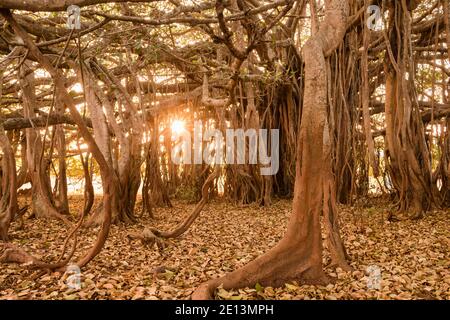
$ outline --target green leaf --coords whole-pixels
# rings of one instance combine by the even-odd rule
[[[260,285],[262,284],[256,283],[255,288],[257,292],[260,292],[264,290],[264,287],[262,286]]]

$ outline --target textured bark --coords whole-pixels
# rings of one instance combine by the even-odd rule
[[[93,75],[93,68],[88,67],[89,72],[85,73],[87,97],[91,112],[91,117],[93,121],[95,139],[99,145],[101,150],[114,172],[113,185],[114,191],[112,195],[112,217],[114,223],[119,221],[126,222],[134,221],[134,212],[137,195],[141,180],[140,176],[142,141],[142,124],[136,120],[136,111],[129,97],[121,83],[111,75],[108,75],[111,86],[118,88],[116,93],[118,97],[116,101],[126,100],[125,106],[119,103],[119,114],[123,115],[126,111],[130,116],[126,119],[122,116],[121,123],[116,120],[115,115],[114,105],[102,91],[96,83],[97,79]],[[111,145],[111,139],[108,128],[108,121],[111,125],[112,131],[117,139],[118,145],[113,156],[113,149]],[[88,223],[88,225],[98,224],[103,219],[99,215],[101,208],[98,208]],[[126,110],[120,109],[126,106]],[[116,163],[113,158],[118,159]],[[131,134],[126,134],[131,131]]]
[[[102,90],[97,86],[96,81],[88,70],[86,65],[83,69],[83,77],[81,74],[82,71],[77,67],[79,80],[84,79],[84,87],[86,94],[86,104],[91,116],[93,127],[93,132],[95,141],[98,146],[100,151],[113,175],[111,181],[111,219],[113,223],[117,218],[120,212],[118,205],[118,199],[120,193],[117,176],[114,174],[112,149],[110,136],[104,110],[108,110],[112,108],[108,100],[101,100],[104,96],[103,92],[99,91]],[[103,217],[104,211],[103,206],[102,204],[95,209],[86,223],[87,226],[100,225],[105,217]],[[103,108],[102,103],[105,107]]]
[[[430,209],[435,200],[436,187],[431,182],[431,165],[429,149],[425,140],[425,132],[418,108],[418,103],[415,99],[414,79],[415,75],[411,61],[410,43],[411,39],[411,14],[407,8],[406,2],[402,0],[390,7],[391,17],[390,34],[389,43],[392,54],[387,54],[385,62],[386,88],[385,110],[386,126],[386,154],[389,172],[394,187],[398,194],[399,200],[399,212],[404,213],[411,218],[420,218],[424,212]]]
[[[9,23],[18,37],[20,37],[28,48],[30,53],[48,72],[54,80],[56,90],[59,92],[62,103],[68,108],[73,119],[77,125],[83,138],[89,145],[93,155],[99,166],[102,179],[103,193],[103,209],[104,211],[102,224],[99,230],[98,236],[92,247],[78,260],[76,264],[81,267],[85,266],[88,263],[101,251],[109,233],[111,222],[111,187],[112,175],[108,164],[95,141],[84,122],[76,107],[74,100],[68,93],[65,84],[66,80],[61,72],[53,66],[49,59],[45,57],[33,42],[30,37],[17,22],[9,10],[0,9],[0,13]],[[69,261],[66,260],[55,264],[37,263],[37,267],[52,269],[59,269],[64,268]],[[12,250],[9,254],[18,253],[17,259],[21,258],[20,252]],[[4,255],[8,254],[5,251]]]
[[[444,138],[441,147],[443,152],[442,153],[438,168],[436,178],[434,179],[436,182],[439,177],[442,183],[440,191],[442,201],[442,205],[448,208],[450,207],[450,134],[448,130]],[[450,126],[450,119],[446,119],[446,125],[448,129]]]
[[[278,286],[289,280],[297,280],[301,282],[316,283],[325,282],[327,278],[323,271],[322,260],[322,240],[320,224],[320,216],[323,210],[324,191],[322,182],[326,173],[326,157],[324,153],[324,133],[327,114],[327,73],[325,60],[338,46],[344,37],[349,8],[347,1],[334,0],[327,3],[326,15],[317,34],[311,37],[303,47],[303,55],[305,63],[305,89],[302,119],[298,143],[298,156],[296,164],[296,179],[292,212],[286,233],[280,242],[272,249],[243,267],[221,278],[211,280],[200,286],[192,295],[192,299],[204,299],[211,298],[216,288],[222,284],[225,289],[249,286],[254,286],[257,282],[265,286]]]
[[[369,101],[370,97],[369,88],[369,76],[368,57],[369,35],[369,31],[366,24],[364,24],[363,39],[363,51],[361,59],[361,73],[362,79],[361,98],[362,102],[363,118],[364,130],[368,152],[369,158],[369,162],[373,170],[373,175],[378,178],[379,172],[378,165],[376,160],[374,144],[372,133],[371,121],[369,109]],[[367,7],[369,2],[366,0],[364,5]],[[366,13],[365,20],[367,21],[368,17],[367,10]]]
[[[446,34],[447,50],[448,57],[450,60],[450,7],[448,1],[443,1],[444,16],[445,30]]]
[[[146,182],[149,186],[148,195],[150,203],[151,202],[156,206],[163,206],[172,207],[172,204],[170,200],[169,193],[165,184],[162,178],[161,166],[160,161],[160,153],[158,149],[159,143],[159,124],[158,117],[154,117],[153,122],[153,128],[151,134],[151,140],[149,146],[149,152],[147,153],[146,164],[146,169],[145,176]],[[150,183],[150,179],[151,179],[153,183]]]
[[[81,152],[80,154],[80,158],[83,168],[84,175],[85,181],[84,194],[85,200],[84,209],[84,214],[87,215],[91,210],[94,203],[95,198],[95,194],[92,181],[92,176],[91,171],[89,168],[89,163],[90,155],[91,154],[87,153],[85,159],[82,154]]]
[[[36,117],[24,118],[16,118],[4,119],[6,120],[0,119],[3,124],[5,130],[16,130],[28,128],[39,128],[61,124],[75,125],[75,123],[71,117],[67,115],[54,114],[50,115]],[[86,124],[88,127],[92,127],[92,123],[90,119],[85,119]]]
[[[67,222],[67,220],[56,208],[53,202],[49,174],[48,169],[50,164],[44,155],[42,138],[38,129],[33,128],[25,129],[26,138],[27,166],[29,171],[32,188],[32,211],[36,218],[56,218]],[[34,80],[34,76],[32,72],[28,73],[23,66],[21,72],[22,76],[19,82],[22,92],[24,109],[24,118],[28,119],[34,117],[34,107],[36,103]]]
[[[29,182],[30,178],[28,167],[27,156],[27,146],[26,139],[24,139],[20,144],[20,148],[21,166],[18,173],[17,174],[17,188],[18,188],[22,187],[25,183]]]
[[[56,141],[56,148],[58,156],[58,174],[56,184],[56,188],[55,205],[59,212],[63,214],[69,214],[68,192],[67,179],[66,151],[66,141],[63,126],[58,124],[54,129],[54,138]],[[58,103],[56,110],[57,115],[64,115],[64,108],[62,103]]]
[[[231,170],[237,177],[233,177],[234,181],[234,187],[239,189],[240,192],[234,200],[241,204],[246,204],[254,202],[269,206],[271,202],[271,181],[272,177],[266,176],[261,176],[259,165],[253,164],[238,165],[238,170]],[[234,123],[234,127],[240,127],[246,130],[255,130],[257,133],[260,128],[260,119],[256,97],[257,93],[255,84],[250,81],[242,81],[240,84],[240,105],[242,112],[242,118],[238,123]],[[253,63],[255,59],[253,53],[250,53],[247,58],[242,64],[243,75],[248,74],[254,70]],[[245,34],[247,30],[244,28],[246,24],[239,21],[232,23],[231,31],[236,34]],[[236,40],[236,48],[243,53],[246,49],[246,44],[243,37],[239,36]],[[236,0],[231,1],[231,9],[236,11],[240,10],[239,6]],[[249,160],[249,144],[246,143],[245,153]],[[259,144],[259,148],[266,147]]]
[[[14,153],[8,138],[5,133],[4,129],[0,126],[0,147],[3,152],[2,161],[1,191],[2,195],[0,201],[0,240],[8,241],[8,231],[10,224],[13,219],[18,207],[17,204],[17,196],[16,169]]]
[[[36,12],[41,11],[63,11],[67,9],[70,5],[85,6],[97,4],[108,3],[115,2],[113,3],[128,2],[148,2],[150,1],[136,0],[19,0],[21,1],[13,0],[0,0],[0,8],[24,10]]]
[[[100,89],[96,86],[95,81],[86,71],[84,75],[87,107],[90,113],[93,127],[93,131],[95,139],[103,155],[110,166],[112,166],[112,157],[111,152],[110,137],[105,115],[97,97],[95,92]],[[78,78],[82,79],[80,74]]]
[[[323,140],[324,154],[323,190],[323,221],[326,233],[326,239],[327,247],[330,253],[331,259],[331,265],[334,267],[339,267],[346,271],[351,269],[347,262],[348,256],[341,238],[340,233],[338,219],[338,213],[336,195],[336,190],[334,177],[332,169],[332,161],[331,157],[332,153],[332,148],[329,130],[327,121],[326,120]]]

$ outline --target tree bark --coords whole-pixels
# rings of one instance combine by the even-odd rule
[[[66,152],[66,142],[64,130],[62,125],[57,125],[54,129],[54,139],[56,139],[56,148],[58,156],[58,174],[56,183],[57,191],[55,199],[55,205],[59,212],[63,214],[69,214],[68,192],[67,177]],[[56,113],[60,115],[64,115],[64,107],[62,103],[58,103],[56,109]]]
[[[16,35],[20,37],[28,48],[30,53],[49,73],[54,81],[56,89],[60,95],[62,103],[68,108],[73,119],[77,125],[83,138],[90,147],[93,155],[99,166],[102,179],[103,193],[103,220],[96,240],[92,247],[78,260],[76,264],[81,267],[87,264],[101,251],[109,233],[111,222],[111,186],[112,176],[110,168],[94,139],[89,131],[77,109],[73,98],[69,95],[65,86],[66,80],[60,70],[54,68],[49,59],[43,55],[27,33],[17,22],[9,10],[0,9],[0,14],[6,19],[13,29]],[[53,264],[39,263],[37,266],[50,269],[59,269],[64,268],[68,261],[63,261],[65,262]],[[4,253],[4,255],[18,253],[17,260],[24,256],[14,250]]]
[[[386,151],[387,165],[392,182],[399,198],[399,213],[405,213],[408,218],[419,218],[436,202],[435,195],[436,189],[431,180],[431,160],[429,150],[425,138],[425,132],[418,108],[418,103],[415,99],[414,79],[415,75],[411,61],[410,43],[411,39],[411,14],[407,7],[405,0],[401,0],[401,5],[398,1],[390,7],[391,18],[389,45],[388,52],[385,59],[386,91],[385,107],[386,129]]]
[[[9,226],[15,215],[18,207],[17,204],[17,196],[16,169],[14,153],[8,138],[5,133],[4,129],[0,126],[0,147],[3,151],[2,164],[2,174],[1,179],[2,183],[1,187],[2,195],[0,201],[0,240],[7,241],[9,240],[8,233]]]
[[[379,172],[375,154],[374,142],[372,134],[370,113],[369,110],[369,101],[370,97],[369,88],[369,78],[368,55],[368,49],[370,37],[370,32],[367,26],[364,22],[363,37],[363,51],[361,59],[361,72],[362,80],[361,97],[363,114],[363,118],[364,130],[369,157],[369,162],[373,170],[373,175],[378,178]],[[365,22],[369,18],[366,9]],[[369,6],[367,0],[364,3],[365,7]]]
[[[23,0],[19,1],[15,0],[0,0],[0,8],[9,9],[13,9],[31,11],[35,12],[44,11],[63,11],[67,9],[70,5],[76,5],[81,7],[90,5],[107,3],[140,2],[150,2],[143,0]],[[155,0],[149,0],[152,1],[157,1]]]
[[[43,149],[44,148],[42,138],[38,129],[33,128],[25,129],[26,135],[27,166],[30,174],[30,178],[32,186],[32,211],[36,218],[57,218],[67,223],[68,221],[56,208],[53,202],[52,197],[50,181],[48,169],[50,160],[45,157]],[[33,72],[28,73],[23,66],[20,71],[22,75],[19,82],[23,94],[24,118],[32,118],[34,115],[34,107],[36,103],[34,80],[34,76]]]

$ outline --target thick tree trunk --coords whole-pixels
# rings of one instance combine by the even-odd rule
[[[447,130],[446,135],[443,140],[442,147],[442,153],[439,166],[437,170],[439,174],[441,181],[441,187],[440,192],[443,206],[450,208],[450,134],[448,129]],[[447,119],[445,123],[447,128],[448,128],[450,128],[450,119]]]
[[[43,142],[40,134],[39,129],[30,128],[25,130],[26,138],[27,166],[30,174],[30,178],[32,186],[32,210],[35,217],[40,218],[47,218],[45,217],[57,218],[67,222],[67,220],[56,208],[53,202],[52,197],[50,181],[48,169],[50,164],[49,160],[45,156],[43,150]],[[26,74],[25,67],[22,67],[20,81],[19,81],[23,96],[24,114],[24,118],[31,118],[35,115],[34,110],[36,103],[34,80],[34,76],[33,72]]]
[[[146,159],[145,184],[149,188],[144,191],[148,194],[148,201],[152,203],[155,206],[163,206],[172,207],[168,191],[164,182],[162,178],[161,166],[159,158],[159,152],[158,148],[159,144],[159,135],[158,120],[155,116],[153,123],[153,130],[151,136],[151,141],[149,145],[150,150],[148,151]]]
[[[248,204],[254,202],[264,205],[269,206],[271,202],[271,177],[263,177],[260,173],[259,165],[246,162],[246,164],[241,165],[238,170],[231,171],[236,175],[235,179],[241,191],[236,200],[241,204]],[[255,130],[257,134],[260,127],[260,119],[257,107],[257,101],[255,96],[256,92],[255,84],[250,81],[243,81],[239,84],[240,98],[240,103],[234,107],[241,107],[241,127],[245,130]],[[243,62],[241,67],[244,73],[248,74],[254,70],[253,64],[254,58],[253,53],[250,53],[246,61]],[[239,20],[231,24],[231,31],[236,34],[245,34],[245,29]],[[236,49],[243,51],[247,48],[243,37],[237,37],[236,42]],[[250,140],[249,143],[245,143],[245,156],[250,161]],[[233,0],[230,5],[232,10],[239,11],[239,6],[237,1]],[[225,133],[226,126],[223,122],[223,133]],[[240,123],[234,123],[237,128]],[[220,121],[224,122],[224,115]],[[260,148],[265,146],[258,145]]]
[[[146,214],[151,218],[155,218],[153,210],[153,207],[150,195],[150,186],[152,182],[152,180],[149,175],[149,166],[147,160],[148,162],[149,154],[150,150],[147,150],[147,154],[145,158],[145,162],[146,162],[142,188],[142,202],[141,215],[142,217],[145,213]],[[148,149],[150,148],[149,146]]]
[[[370,35],[368,28],[366,24],[364,24],[363,37],[363,51],[361,59],[361,74],[362,78],[361,99],[363,118],[364,130],[368,152],[370,166],[372,167],[374,178],[379,176],[378,164],[376,159],[373,136],[372,135],[372,129],[369,108],[370,93],[369,90],[369,73],[368,58],[368,54]],[[366,9],[365,22],[369,18]],[[365,6],[369,5],[367,0],[364,3]]]
[[[142,125],[135,122],[135,116],[132,110],[126,110],[132,114],[131,125],[127,124],[131,120],[122,118],[122,123],[118,123],[115,117],[114,105],[102,91],[96,83],[97,79],[93,76],[93,72],[91,68],[87,66],[90,72],[85,72],[87,98],[93,124],[95,138],[104,156],[115,174],[112,182],[112,186],[115,191],[112,195],[112,219],[114,223],[119,221],[126,222],[134,221],[134,211],[138,190],[141,182],[140,177],[142,138],[142,130],[138,127]],[[115,155],[118,159],[116,167],[114,166],[113,157],[113,153],[111,145],[111,136],[108,127],[107,120],[109,121],[113,132],[117,138],[118,146],[115,150]],[[91,217],[87,224],[92,225],[99,224],[103,218],[99,215],[102,211],[100,206]],[[117,88],[122,85],[115,80],[111,80]],[[123,115],[123,110],[119,110],[119,114]],[[133,131],[127,136],[127,130]],[[125,104],[132,109],[134,108],[128,104]],[[121,93],[125,94],[122,87]],[[119,102],[119,108],[123,107]]]
[[[328,127],[328,123],[326,120],[325,125],[323,151],[324,156],[323,185],[323,192],[324,196],[323,201],[323,221],[326,233],[326,239],[327,247],[330,253],[331,259],[331,265],[334,267],[340,267],[344,270],[350,270],[350,267],[347,262],[348,255],[347,254],[343,243],[341,239],[338,220],[338,212],[337,205],[335,181],[332,168],[332,161],[331,157],[332,153],[332,148],[329,129]]]
[[[96,241],[86,254],[81,256],[76,264],[80,267],[84,266],[88,263],[101,251],[109,233],[111,222],[111,188],[112,174],[109,166],[92,136],[89,131],[77,109],[74,99],[69,95],[65,86],[66,80],[60,71],[54,67],[48,58],[43,55],[27,33],[17,22],[9,10],[0,9],[0,13],[8,22],[12,27],[16,35],[21,38],[29,50],[30,55],[38,61],[49,73],[54,81],[56,90],[59,92],[62,102],[68,108],[73,119],[77,125],[83,138],[90,147],[93,155],[99,166],[102,179],[103,193],[103,206],[104,214],[102,215],[103,219]],[[65,260],[54,264],[49,264],[31,259],[21,250],[11,249],[5,251],[1,261],[17,262],[25,259],[34,263],[39,267],[49,269],[64,269],[69,261]]]
[[[84,158],[82,153],[80,153],[80,159],[81,163],[82,163],[85,181],[84,192],[85,201],[84,202],[84,207],[83,211],[86,216],[91,210],[94,203],[95,198],[95,194],[92,181],[92,173],[91,175],[92,170],[89,169],[90,164],[89,166],[90,155],[91,154],[87,153],[85,158]]]
[[[118,169],[120,188],[120,196],[118,200],[120,211],[119,220],[127,222],[133,221],[135,220],[134,213],[137,196],[141,182],[141,166],[143,162],[142,159],[142,130],[133,129],[132,133],[127,138],[127,148],[121,149]],[[136,125],[131,125],[135,129],[139,124],[132,122]],[[124,144],[121,144],[121,148],[123,148]]]
[[[17,187],[18,189],[24,185],[26,183],[30,181],[30,177],[28,168],[27,153],[27,145],[26,138],[20,142],[20,148],[21,166],[19,171],[17,174]]]
[[[305,63],[305,86],[303,110],[300,133],[298,143],[298,155],[296,165],[296,179],[292,212],[286,233],[280,242],[273,248],[263,255],[241,268],[221,278],[212,280],[200,286],[193,294],[192,299],[207,299],[213,295],[215,288],[222,284],[225,289],[249,286],[254,286],[257,282],[263,285],[279,286],[287,281],[294,280],[311,283],[319,283],[327,280],[322,264],[322,239],[320,223],[320,217],[323,211],[324,189],[323,181],[328,166],[324,162],[328,160],[324,153],[324,133],[327,114],[327,72],[325,58],[333,52],[343,39],[346,28],[346,22],[349,10],[347,1],[335,0],[327,3],[326,16],[318,32],[308,40],[303,49],[303,55]]]
[[[68,192],[67,177],[66,152],[66,141],[63,126],[58,124],[55,128],[54,137],[56,140],[56,148],[58,156],[58,175],[56,184],[57,193],[55,199],[55,205],[62,214],[69,214]],[[56,108],[58,114],[63,116],[64,112],[64,108],[60,102]]]
[[[410,61],[411,21],[411,15],[404,0],[391,6],[390,49],[392,54],[387,55],[385,64],[386,86],[385,114],[386,120],[386,153],[390,177],[399,197],[399,212],[405,212],[409,218],[420,218],[424,211],[428,210],[435,201],[435,187],[431,180],[431,164],[429,152],[425,139],[425,132],[418,108],[414,90],[414,71]]]

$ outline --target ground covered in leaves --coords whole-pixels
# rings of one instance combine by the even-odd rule
[[[155,208],[156,221],[142,216],[137,224],[113,226],[108,240],[101,254],[81,272],[81,290],[72,289],[67,285],[66,276],[57,272],[42,274],[19,265],[9,264],[0,265],[0,299],[188,299],[197,286],[210,278],[220,276],[241,266],[263,253],[278,242],[284,232],[290,212],[291,201],[277,201],[269,208],[235,206],[225,202],[214,202],[207,207],[189,231],[179,238],[166,241],[166,248],[161,251],[154,247],[145,247],[138,241],[128,241],[126,234],[143,230],[144,226],[153,226],[165,230],[171,229],[189,213],[193,205],[176,202],[174,208]],[[327,286],[306,286],[293,282],[279,288],[256,286],[252,288],[229,291],[220,288],[215,295],[220,299],[450,299],[450,248],[449,212],[437,211],[428,212],[422,220],[391,222],[386,220],[388,208],[379,203],[364,201],[364,207],[340,207],[340,220],[343,239],[351,259],[352,272],[327,269],[327,273],[336,280]],[[34,255],[48,261],[57,260],[68,229],[57,221],[26,219],[24,228],[19,231],[19,224],[14,222],[11,229],[12,241]],[[90,247],[98,229],[85,230],[79,240],[78,256]],[[75,212],[82,204],[81,199],[73,197],[71,201]],[[3,247],[0,242],[0,256]],[[325,264],[329,260],[325,254]]]

